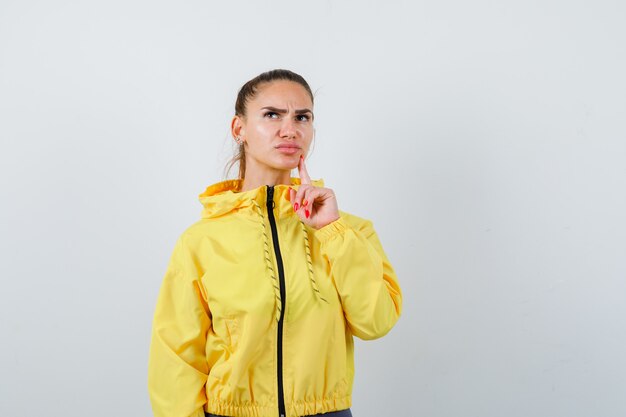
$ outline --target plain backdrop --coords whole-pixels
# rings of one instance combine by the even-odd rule
[[[245,81],[271,68],[288,68],[305,76],[315,92],[316,140],[308,171],[335,191],[341,209],[372,220],[404,291],[404,312],[396,327],[384,338],[369,342],[357,340],[353,411],[355,416],[501,417],[626,416],[626,80],[626,7],[624,1],[266,1],[0,1],[0,279],[0,416],[95,417],[151,415],[146,378],[151,323],[156,296],[177,236],[201,215],[197,197],[207,185],[223,179],[223,169],[234,148],[228,129],[237,91]]]

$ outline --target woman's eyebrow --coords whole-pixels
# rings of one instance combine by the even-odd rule
[[[261,110],[269,110],[280,114],[284,114],[288,112],[286,109],[282,109],[276,108],[272,106],[265,106],[267,107],[262,107]],[[310,109],[304,108],[306,109],[301,109],[295,110],[295,113],[298,114],[309,113],[313,114],[313,113]]]

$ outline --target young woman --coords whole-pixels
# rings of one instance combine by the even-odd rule
[[[178,237],[165,274],[155,310],[149,359],[148,386],[154,414],[158,417],[192,417],[221,416],[254,417],[349,416],[354,372],[353,355],[353,335],[366,340],[383,337],[400,317],[402,296],[395,273],[384,252],[371,222],[338,209],[334,190],[324,187],[323,180],[311,180],[304,161],[313,137],[313,95],[307,81],[289,70],[272,70],[247,81],[238,94],[231,132],[238,145],[239,178],[210,185],[199,197],[204,207],[201,218]],[[297,166],[300,178],[289,176]]]

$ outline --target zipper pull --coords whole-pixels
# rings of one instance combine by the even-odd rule
[[[266,205],[269,211],[271,206],[272,211],[275,207],[275,203],[273,198],[274,190],[274,186],[267,185],[267,203]],[[280,417],[284,417],[282,414]]]

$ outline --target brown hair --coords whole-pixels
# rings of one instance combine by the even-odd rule
[[[280,80],[285,80],[295,82],[304,87],[310,97],[312,102],[314,101],[313,94],[309,85],[303,77],[289,70],[283,69],[275,69],[260,74],[247,82],[242,86],[238,93],[235,105],[235,115],[242,117],[246,117],[246,110],[247,104],[257,93],[261,85],[270,82]],[[226,176],[234,164],[238,162],[239,168],[238,178],[242,180],[245,176],[246,165],[245,167],[245,151],[243,142],[238,148],[237,152],[234,156],[228,163],[225,170]]]

